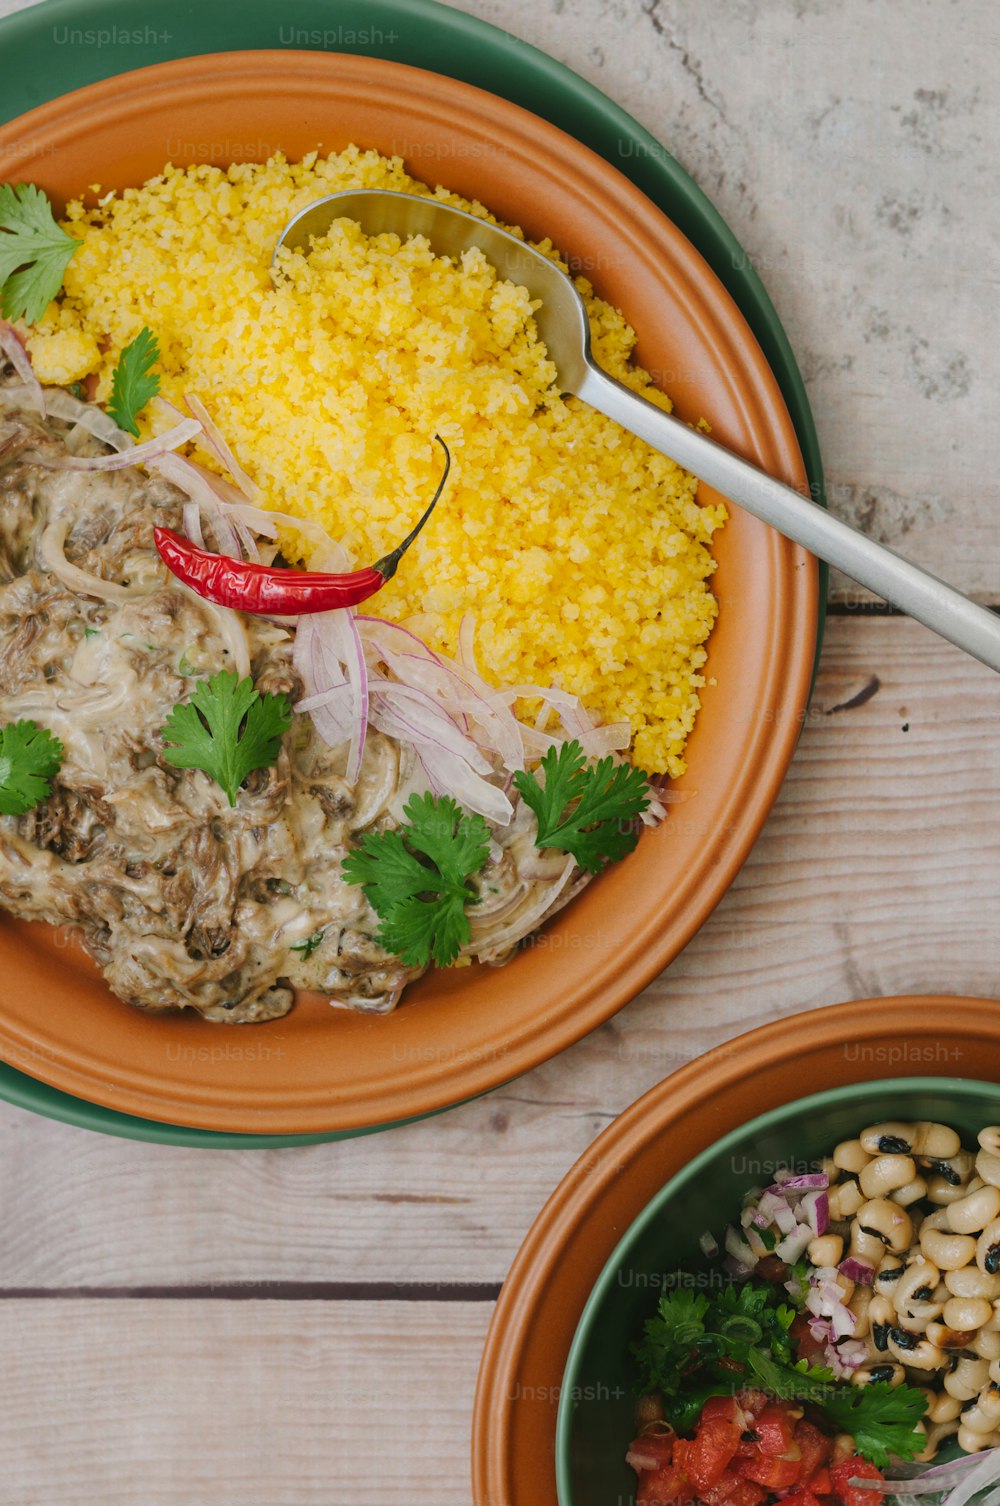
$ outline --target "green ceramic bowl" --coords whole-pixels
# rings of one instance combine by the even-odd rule
[[[697,1156],[651,1201],[622,1237],[597,1281],[581,1317],[567,1361],[559,1403],[556,1443],[559,1506],[624,1506],[635,1501],[636,1476],[623,1460],[633,1434],[636,1374],[628,1351],[674,1270],[706,1270],[709,1264],[699,1247],[699,1235],[709,1229],[718,1235],[737,1209],[747,1188],[768,1179],[781,1164],[804,1168],[868,1124],[882,1120],[932,1119],[953,1126],[971,1146],[980,1128],[996,1120],[1000,1107],[1000,1088],[988,1083],[942,1078],[902,1078],[840,1087],[791,1102],[735,1129]]]

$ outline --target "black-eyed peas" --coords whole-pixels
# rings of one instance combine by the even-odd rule
[[[877,1380],[920,1387],[927,1398],[926,1445],[919,1458],[931,1460],[943,1440],[957,1435],[961,1447],[972,1451],[1000,1445],[1000,1124],[981,1131],[977,1153],[963,1149],[958,1134],[948,1126],[923,1121],[873,1124],[853,1140],[842,1141],[828,1160],[830,1228],[810,1242],[809,1257],[833,1268],[847,1259],[872,1269],[845,1298],[856,1321],[852,1335],[867,1347],[867,1357],[851,1377],[861,1387]]]
[[[874,1236],[883,1249],[888,1249],[897,1254],[909,1248],[913,1237],[913,1221],[908,1211],[886,1198],[875,1198],[864,1203],[857,1210],[855,1227],[867,1236]]]
[[[859,1182],[862,1191],[867,1199],[884,1198],[894,1191],[913,1182],[917,1174],[915,1161],[909,1156],[884,1154],[869,1160],[860,1171]]]
[[[952,1270],[969,1265],[976,1256],[977,1246],[976,1242],[970,1235],[950,1233],[938,1227],[928,1227],[929,1221],[925,1221],[920,1232],[920,1246],[926,1257],[942,1271]]]
[[[976,1265],[946,1272],[942,1275],[944,1284],[950,1294],[956,1296],[972,1296],[983,1297],[994,1303],[1000,1296],[1000,1274],[988,1275]]]
[[[976,1356],[960,1355],[953,1368],[944,1376],[943,1385],[946,1392],[964,1402],[974,1399],[987,1385],[990,1379],[989,1364],[984,1358]]]
[[[957,1433],[959,1426],[957,1418],[951,1420],[933,1423],[926,1427],[926,1443],[923,1449],[914,1456],[916,1461],[921,1463],[933,1460],[942,1444]]]
[[[1000,1189],[987,1183],[972,1187],[961,1199],[952,1203],[949,1208],[948,1219],[951,1228],[960,1233],[979,1234],[1000,1215]]]
[[[862,1132],[859,1138],[860,1145],[870,1156],[882,1153],[925,1156],[933,1158],[946,1158],[954,1156],[961,1148],[960,1138],[955,1131],[946,1126],[926,1121],[912,1123],[891,1122],[872,1126]]]
[[[957,1397],[952,1396],[946,1392],[936,1392],[932,1391],[928,1393],[926,1421],[931,1425],[958,1420],[963,1404]]]
[[[879,1382],[886,1383],[894,1388],[902,1385],[907,1377],[903,1365],[893,1362],[872,1362],[854,1370],[851,1375],[851,1384],[862,1387]]]
[[[893,1190],[888,1196],[901,1206],[909,1208],[927,1196],[927,1183],[922,1176],[916,1175],[910,1182]]]
[[[940,1316],[946,1299],[937,1300],[937,1288],[940,1280],[938,1268],[919,1255],[905,1267],[899,1280],[895,1283],[891,1299],[899,1316],[908,1321],[912,1319],[935,1319]]]
[[[857,1175],[867,1166],[871,1158],[870,1154],[862,1145],[860,1140],[850,1140],[839,1143],[834,1150],[832,1159],[835,1167],[840,1171]]]
[[[833,1234],[825,1234],[813,1238],[807,1248],[807,1256],[810,1263],[817,1267],[833,1267],[838,1265],[843,1255],[844,1241],[841,1236]]]
[[[951,1297],[944,1304],[941,1315],[944,1323],[952,1329],[973,1333],[986,1325],[993,1316],[993,1309],[991,1304],[983,1298],[973,1297]]]
[[[984,1273],[990,1275],[1000,1274],[1000,1219],[994,1219],[983,1230],[975,1244],[975,1258],[978,1268]]]

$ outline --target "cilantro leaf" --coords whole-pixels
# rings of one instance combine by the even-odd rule
[[[377,940],[409,966],[426,966],[431,960],[443,967],[453,962],[472,934],[465,907],[478,901],[478,895],[467,879],[482,869],[488,857],[490,830],[481,816],[466,814],[453,799],[429,794],[411,796],[403,810],[409,824],[390,831],[364,834],[357,847],[344,860],[342,872],[348,882],[359,885],[381,920]]]
[[[160,359],[157,337],[147,327],[143,327],[138,336],[122,351],[112,376],[112,393],[106,409],[118,426],[137,439],[140,433],[136,420],[137,415],[160,390],[160,378],[150,368]]]
[[[51,791],[51,782],[60,768],[64,751],[62,743],[46,729],[40,728],[32,720],[21,720],[0,728],[0,813],[7,815],[22,815],[48,797]]]
[[[579,742],[572,741],[548,750],[540,762],[545,784],[541,784],[533,773],[518,771],[514,776],[515,787],[538,818],[537,847],[557,847],[571,854],[581,867],[594,874],[608,862],[622,858],[636,847],[637,834],[627,825],[650,804],[644,771],[608,757],[590,766]]]
[[[47,195],[31,184],[0,185],[0,313],[9,320],[22,318],[35,324],[61,289],[65,268],[82,243],[65,233],[56,222]]]
[[[282,737],[291,726],[292,714],[288,699],[284,695],[259,694],[249,677],[239,680],[235,671],[221,671],[196,685],[189,702],[175,706],[160,734],[167,745],[163,757],[176,767],[201,769],[217,781],[227,795],[230,805],[235,805],[238,789],[251,772],[276,762]]]
[[[926,1438],[914,1429],[926,1410],[925,1397],[918,1389],[905,1385],[894,1388],[887,1382],[875,1382],[865,1387],[843,1386],[826,1392],[820,1405],[839,1430],[853,1434],[857,1453],[881,1469],[887,1466],[891,1455],[903,1460],[911,1460],[926,1445]]]

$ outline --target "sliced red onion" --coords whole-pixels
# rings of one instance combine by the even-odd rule
[[[384,646],[376,651],[398,681],[437,698],[447,711],[462,716],[471,735],[481,746],[498,754],[505,768],[510,771],[524,768],[524,751],[518,723],[500,698],[482,693],[454,664],[439,656],[434,661],[413,653],[398,654]]]
[[[702,1252],[706,1257],[711,1258],[717,1256],[720,1252],[720,1248],[716,1240],[710,1231],[704,1231],[699,1238],[699,1246]]]
[[[200,548],[204,549],[205,543],[201,526],[200,510],[196,502],[190,500],[184,504],[182,511],[184,530],[190,541]]]
[[[346,773],[347,782],[354,786],[359,776],[369,718],[369,698],[368,675],[363,649],[352,611],[343,608],[313,615],[313,632],[307,635],[306,646],[293,660],[299,668],[299,656],[308,671],[307,690],[311,696],[345,682],[351,686],[350,740]],[[319,717],[325,726],[330,724],[330,708],[326,705],[327,718]],[[324,734],[314,715],[314,723],[320,735]]]
[[[649,803],[640,816],[643,825],[649,827],[657,826],[666,818],[667,812],[666,802],[664,798],[665,794],[678,792],[665,792],[658,789],[653,785],[649,785],[647,790]]]
[[[156,471],[197,503],[215,531],[219,552],[240,559],[240,546],[238,537],[225,515],[222,504],[213,484],[202,470],[185,457],[172,453],[157,457],[149,463],[149,468]]]
[[[896,1494],[903,1497],[938,1494],[962,1484],[974,1471],[986,1473],[985,1459],[992,1457],[991,1471],[997,1471],[996,1478],[1000,1478],[1000,1449],[995,1447],[927,1468],[915,1463],[903,1463],[893,1466],[893,1476],[882,1480],[852,1479],[849,1483],[882,1494]],[[991,1478],[977,1485],[977,1491],[994,1482],[991,1472]],[[951,1506],[951,1497],[946,1497],[940,1506]]]
[[[475,619],[469,614],[465,614],[461,620],[459,628],[459,656],[463,666],[475,675],[479,674],[475,652]]]
[[[840,1263],[838,1269],[846,1278],[860,1285],[871,1285],[874,1279],[874,1268],[866,1263],[854,1257],[849,1256]]]
[[[376,721],[387,714],[409,726],[420,739],[438,743],[466,760],[474,771],[481,774],[492,774],[492,766],[474,741],[459,728],[454,719],[434,698],[408,685],[373,677],[371,681],[372,696],[375,706],[372,717]]]
[[[46,407],[43,389],[34,372],[28,351],[16,330],[7,321],[0,319],[0,349],[8,357],[15,372],[23,383],[32,406],[36,408],[42,418],[46,418]]]
[[[233,478],[239,489],[250,503],[255,503],[259,495],[256,485],[239,464],[231,449],[200,398],[195,393],[185,393],[185,401],[191,413],[201,426],[206,443]]]
[[[126,451],[93,457],[72,456],[64,453],[58,456],[40,452],[36,462],[49,469],[88,472],[113,471],[143,464],[175,450],[195,437],[200,431],[200,426],[194,418],[182,422],[158,437],[137,445]]]
[[[308,710],[317,734],[331,747],[350,743],[353,731],[353,693],[338,659],[325,650],[322,635],[317,631],[315,616],[305,616],[298,620],[293,649],[293,664],[302,679],[307,693],[306,700],[314,703]],[[347,692],[347,697],[334,698],[333,692],[338,690]],[[301,701],[295,709],[306,709]]]
[[[94,405],[84,402],[59,388],[45,388],[44,393],[47,415],[82,427],[97,438],[116,450],[123,451],[134,446],[133,438],[120,429],[103,410]],[[21,406],[31,401],[29,391],[24,385],[11,384],[0,388],[0,406]]]

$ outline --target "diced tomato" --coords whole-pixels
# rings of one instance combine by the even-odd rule
[[[741,1440],[742,1422],[737,1420],[739,1409],[733,1397],[713,1397],[706,1403],[685,1461],[685,1467],[700,1493],[717,1483],[736,1453]]]
[[[834,1490],[845,1506],[870,1506],[873,1492],[863,1487],[852,1487],[847,1482],[852,1478],[862,1478],[872,1480],[880,1480],[884,1478],[879,1470],[872,1464],[855,1455],[847,1459],[833,1465],[830,1471]]]
[[[805,1419],[799,1419],[794,1425],[794,1439],[798,1446],[802,1462],[802,1478],[804,1482],[811,1482],[811,1478],[818,1469],[829,1462],[833,1451],[833,1440]],[[816,1494],[829,1493],[829,1485],[822,1491],[809,1484]]]
[[[785,1506],[785,1502],[790,1506],[822,1506],[810,1489],[802,1489],[783,1497],[781,1506]]]
[[[786,1407],[779,1403],[769,1405],[756,1417],[753,1427],[759,1438],[758,1449],[765,1457],[795,1458],[799,1457],[799,1450],[795,1442],[794,1433],[795,1420]]]
[[[684,1506],[695,1499],[695,1490],[684,1470],[675,1464],[666,1464],[654,1471],[641,1473],[638,1483],[637,1506]]]
[[[815,1496],[824,1496],[832,1493],[833,1487],[831,1473],[828,1467],[823,1466],[814,1472],[802,1482]]]
[[[769,1490],[783,1490],[799,1483],[801,1476],[801,1461],[797,1459],[788,1460],[779,1458],[759,1456],[757,1459],[740,1460],[738,1468],[742,1477],[765,1487]],[[859,1503],[852,1502],[849,1506],[859,1506]]]
[[[736,1488],[729,1497],[728,1506],[759,1506],[766,1498],[767,1491],[750,1480],[741,1479]]]
[[[734,1492],[741,1485],[740,1477],[734,1472],[727,1468],[722,1473],[718,1480],[710,1486],[699,1491],[699,1500],[706,1506],[727,1506]]]
[[[724,1422],[741,1425],[742,1421],[740,1406],[735,1396],[719,1396],[709,1397],[704,1405],[697,1425],[699,1429],[707,1422]]]

